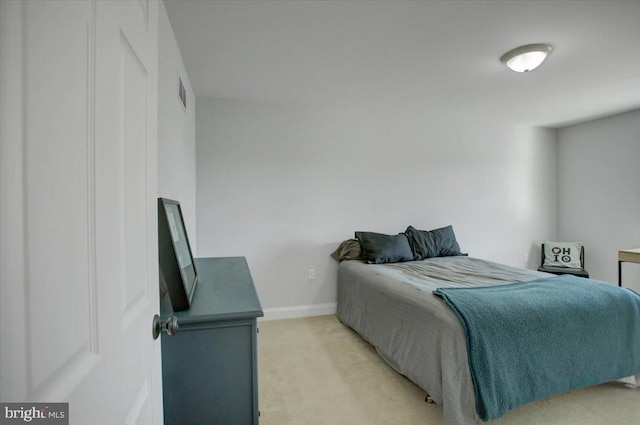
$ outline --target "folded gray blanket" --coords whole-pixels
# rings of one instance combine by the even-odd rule
[[[564,275],[526,282],[490,287],[464,288],[439,288],[433,292],[444,299],[457,315],[463,327],[467,341],[469,363],[476,396],[476,411],[481,420],[491,420],[501,416],[509,410],[525,403],[563,392],[614,380],[640,373],[640,295],[630,290],[594,280]]]

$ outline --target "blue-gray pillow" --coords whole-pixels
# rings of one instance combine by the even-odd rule
[[[436,229],[430,231],[418,230],[410,225],[405,231],[414,256],[415,261],[429,258],[447,256],[453,256],[466,255],[461,252],[454,233],[452,226],[448,226]]]
[[[413,254],[406,235],[401,233],[396,235],[389,235],[370,232],[355,232],[355,236],[359,243],[364,258],[368,263],[372,264],[393,263],[413,260]]]

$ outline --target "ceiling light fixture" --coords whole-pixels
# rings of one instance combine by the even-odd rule
[[[500,61],[507,65],[511,69],[516,72],[528,72],[538,67],[546,58],[548,54],[552,51],[552,47],[547,44],[530,44],[515,48],[504,54],[500,59]]]

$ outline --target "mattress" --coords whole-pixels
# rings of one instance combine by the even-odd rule
[[[546,273],[517,268],[472,257],[457,256],[432,258],[426,260],[401,263],[375,265],[357,261],[344,261],[338,266],[337,313],[341,321],[356,331],[366,340],[371,343],[386,362],[426,391],[436,403],[442,406],[445,425],[471,425],[480,422],[475,411],[475,394],[469,366],[465,336],[461,324],[453,311],[438,297],[431,293],[438,288],[449,287],[469,287],[502,285],[552,276]]]

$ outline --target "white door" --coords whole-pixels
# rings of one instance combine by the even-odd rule
[[[4,402],[70,402],[70,424],[115,424],[162,423],[160,343],[151,337],[152,316],[158,311],[157,233],[156,214],[157,82],[157,4],[155,0],[95,1],[4,1],[0,1],[0,148],[1,339],[0,348],[0,400]]]

